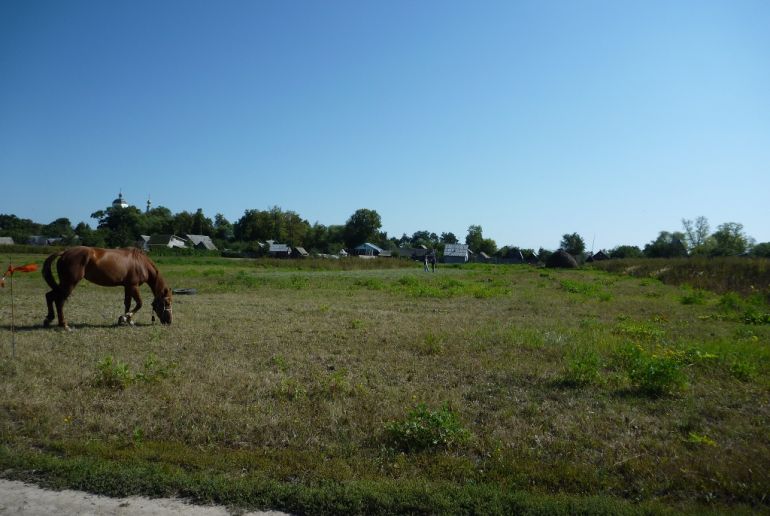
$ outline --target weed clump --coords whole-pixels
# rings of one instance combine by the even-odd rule
[[[390,422],[385,425],[388,440],[391,445],[398,449],[408,452],[416,452],[440,449],[450,449],[466,443],[470,438],[470,432],[463,427],[457,414],[445,403],[439,410],[432,410],[423,403],[419,403],[403,420]]]
[[[633,345],[627,347],[620,352],[622,364],[632,384],[639,392],[653,396],[660,396],[670,394],[686,385],[686,378],[682,369],[686,359],[686,354],[666,349],[661,349],[656,352],[645,351],[640,345]]]
[[[564,380],[566,384],[574,386],[583,386],[595,383],[600,379],[601,358],[596,352],[589,350],[583,350],[568,357],[566,370]]]
[[[121,390],[125,389],[136,382],[151,383],[170,376],[176,367],[176,363],[161,364],[155,354],[151,353],[145,359],[141,371],[136,372],[132,372],[128,364],[117,359],[111,356],[107,356],[97,363],[97,372],[93,382],[93,386]]]

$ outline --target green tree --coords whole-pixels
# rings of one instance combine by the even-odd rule
[[[680,232],[675,232],[661,231],[656,239],[645,246],[643,252],[646,257],[653,258],[662,258],[683,257],[687,256],[687,250],[684,243],[685,235]]]
[[[560,248],[564,250],[571,255],[575,256],[579,256],[583,254],[585,250],[585,243],[582,237],[577,233],[573,233],[571,234],[564,234],[560,244]]]
[[[173,233],[178,235],[193,234],[192,228],[193,228],[194,219],[193,214],[187,211],[183,211],[176,213],[173,217],[173,226],[174,230]]]
[[[98,247],[105,247],[106,244],[104,232],[100,230],[94,230],[89,225],[84,222],[80,222],[76,227],[74,231],[78,237],[80,244],[87,246]]]
[[[466,245],[468,245],[471,251],[476,252],[480,252],[483,242],[483,231],[481,225],[469,225],[467,233],[465,240]]]
[[[246,242],[251,241],[263,241],[271,238],[273,226],[272,218],[268,212],[252,209],[247,209],[239,220],[235,222],[233,229],[235,238],[238,240]]]
[[[378,235],[381,225],[381,220],[380,216],[376,211],[368,209],[358,209],[348,220],[345,225],[344,234],[344,239],[345,243],[348,248],[353,248],[368,241],[374,240],[379,241]]]
[[[192,216],[190,231],[190,234],[211,236],[214,232],[214,226],[212,220],[205,216],[202,209],[198,208]]]
[[[223,214],[217,213],[214,220],[214,238],[223,241],[229,241],[234,238],[233,225],[227,220]]]
[[[174,234],[174,217],[171,211],[167,207],[159,206],[150,210],[143,214],[141,228],[142,234],[150,235],[163,234]]]
[[[76,242],[76,235],[69,219],[67,218],[59,218],[42,227],[41,231],[44,235],[61,238],[64,245],[70,245]]]
[[[637,246],[627,245],[619,245],[610,251],[610,258],[640,258],[644,256],[641,249]]]
[[[751,253],[752,256],[770,258],[770,242],[765,242],[763,243],[759,243],[753,246]]]
[[[440,242],[446,244],[457,244],[458,240],[456,236],[451,232],[442,232],[439,239]]]
[[[682,219],[682,223],[685,237],[685,242],[689,254],[694,255],[703,254],[707,254],[708,250],[708,239],[710,231],[708,220],[705,216],[700,216],[694,221],[687,219]]]
[[[140,235],[142,214],[135,206],[129,206],[124,208],[119,207],[110,207],[93,213],[91,217],[98,220],[98,224],[97,228],[104,231],[106,245],[110,247],[127,247],[134,246]]]
[[[30,236],[40,234],[42,226],[29,219],[21,219],[12,214],[0,214],[0,236],[12,237],[15,243],[26,243]]]
[[[713,243],[710,252],[711,256],[730,256],[743,254],[750,248],[753,243],[753,239],[749,237],[744,233],[742,224],[733,222],[728,222],[718,226],[717,230],[711,237]]]

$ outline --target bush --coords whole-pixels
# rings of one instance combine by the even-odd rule
[[[471,433],[463,427],[457,415],[445,403],[440,410],[430,410],[424,403],[420,403],[412,410],[404,420],[388,422],[385,426],[389,442],[396,448],[409,452],[416,452],[440,448],[449,449],[460,445],[468,441]]]
[[[685,354],[663,349],[655,353],[646,351],[638,345],[628,347],[621,352],[622,362],[632,384],[640,392],[654,396],[669,394],[685,385],[686,379],[682,369],[685,359]]]
[[[699,289],[695,289],[688,292],[680,298],[682,304],[689,305],[704,304],[706,299],[706,292]]]
[[[122,362],[110,356],[105,357],[97,365],[98,372],[94,381],[95,386],[117,389],[123,390],[133,383],[138,382],[152,383],[168,377],[176,366],[174,363],[164,364],[160,364],[157,358],[154,354],[150,353],[145,359],[142,371],[135,373],[131,371],[127,363]]]
[[[601,357],[596,353],[589,350],[584,350],[574,354],[567,359],[567,368],[565,376],[565,383],[577,386],[581,386],[595,383],[599,378],[599,370],[601,366]]]

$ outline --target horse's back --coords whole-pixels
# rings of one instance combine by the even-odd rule
[[[130,248],[120,249],[109,249],[80,246],[66,250],[62,258],[66,256],[73,266],[82,266],[82,277],[96,284],[103,286],[134,285],[143,283],[147,281],[147,272],[146,257],[137,249]]]

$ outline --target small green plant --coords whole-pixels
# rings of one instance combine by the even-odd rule
[[[347,370],[342,369],[333,372],[323,379],[322,384],[322,391],[324,396],[328,399],[336,399],[353,393],[354,391],[347,377]]]
[[[623,319],[616,327],[613,331],[614,333],[625,336],[642,340],[655,340],[664,336],[665,332],[656,325],[650,323],[630,321]]]
[[[161,364],[156,355],[151,352],[145,359],[142,370],[136,373],[132,372],[128,364],[108,355],[97,364],[97,374],[93,384],[96,386],[122,390],[136,382],[140,382],[151,383],[170,376],[176,367],[176,363]]]
[[[770,314],[759,310],[757,308],[751,307],[744,313],[743,317],[743,321],[745,324],[758,325],[770,324]]]
[[[718,444],[712,439],[705,435],[701,435],[694,432],[690,432],[686,441],[689,445],[697,447],[704,446],[709,446],[713,447]]]
[[[161,363],[156,355],[151,352],[145,359],[143,366],[143,370],[134,375],[134,381],[155,382],[168,377],[172,374],[177,365],[173,362],[165,364]]]
[[[439,336],[432,332],[428,332],[421,341],[418,341],[415,347],[418,354],[426,356],[440,354],[443,350],[443,337]]]
[[[729,369],[732,376],[743,382],[751,381],[757,375],[757,369],[754,364],[745,360],[736,359],[729,363]]]
[[[273,391],[273,396],[278,399],[282,399],[292,401],[303,399],[307,397],[307,389],[294,378],[282,378]]]
[[[132,440],[134,447],[138,447],[143,443],[144,439],[144,434],[143,430],[139,427],[135,427],[133,431],[132,432]]]
[[[689,291],[683,295],[680,299],[681,303],[685,305],[697,305],[704,304],[706,300],[706,291],[698,289],[694,289]]]
[[[285,358],[281,355],[273,355],[269,361],[279,370],[285,373],[288,369],[288,364]]]
[[[439,410],[430,410],[425,403],[419,403],[403,420],[390,422],[385,425],[388,441],[396,448],[409,452],[416,452],[428,450],[455,448],[467,442],[470,438],[470,432],[463,427],[458,416],[446,403]]]
[[[601,358],[596,352],[589,350],[582,350],[573,354],[567,358],[567,365],[564,379],[567,384],[578,386],[588,385],[597,382],[600,377]]]
[[[621,362],[633,386],[639,391],[648,395],[657,396],[669,394],[682,387],[686,384],[686,378],[682,370],[685,361],[683,353],[661,348],[655,352],[646,351],[640,345],[630,345],[621,351]]]
[[[290,281],[291,287],[295,289],[300,290],[308,287],[309,283],[309,277],[302,275],[295,275],[297,274],[291,276]]]
[[[739,311],[743,307],[744,303],[740,296],[734,292],[729,292],[722,295],[719,300],[718,304],[720,308],[726,311]]]
[[[107,356],[97,364],[98,373],[94,383],[96,386],[122,390],[129,386],[134,381],[134,377],[129,368],[128,364],[115,359],[111,356]]]

